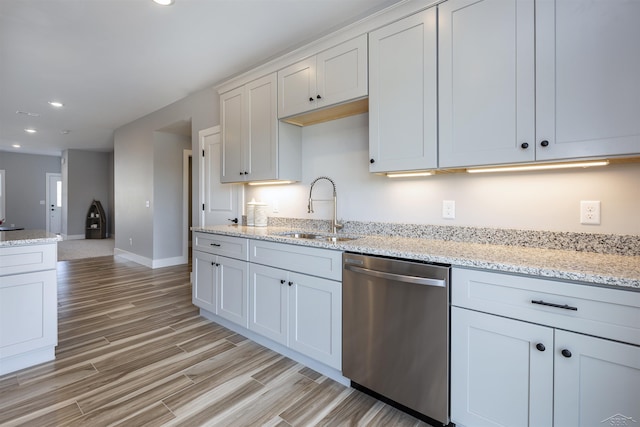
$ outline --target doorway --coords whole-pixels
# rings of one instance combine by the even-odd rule
[[[62,226],[62,181],[61,174],[57,173],[46,173],[46,231],[55,234],[60,234]]]

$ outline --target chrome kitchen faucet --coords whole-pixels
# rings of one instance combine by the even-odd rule
[[[312,194],[314,186],[318,180],[328,180],[332,184],[333,190],[333,206],[334,204],[332,227],[332,233],[336,234],[338,230],[343,228],[343,224],[337,223],[337,195],[335,182],[331,178],[324,176],[322,176],[317,178],[311,183],[310,188],[308,204],[308,213],[314,213],[313,207],[313,203]],[[315,201],[331,201],[329,200],[322,200],[318,199]]]

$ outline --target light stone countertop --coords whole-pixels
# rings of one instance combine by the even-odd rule
[[[61,236],[47,232],[43,230],[18,230],[14,231],[6,231],[0,232],[0,247],[17,246],[40,244],[45,244],[56,243],[62,240]]]
[[[294,230],[288,227],[251,227],[236,225],[222,225],[210,227],[192,227],[194,231],[285,243],[393,257],[474,268],[580,282],[588,284],[618,287],[628,290],[640,291],[640,256],[613,255],[587,252],[462,242],[406,237],[344,234],[358,239],[335,243],[323,241],[291,238],[282,234],[301,230]],[[317,234],[330,234],[320,232],[312,231]]]

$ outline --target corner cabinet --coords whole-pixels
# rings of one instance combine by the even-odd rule
[[[439,167],[452,167],[639,154],[640,150],[640,83],[640,56],[637,51],[640,29],[636,22],[640,12],[640,3],[632,1],[597,2],[581,2],[570,0],[504,1],[482,0],[451,0],[439,5]]]
[[[297,126],[277,121],[277,86],[276,72],[266,76],[220,95],[222,148],[223,153],[220,179],[222,183],[230,183],[271,180],[284,180],[299,181],[301,177],[301,131]]]
[[[640,407],[637,400],[640,393],[640,326],[637,321],[640,311],[640,292],[629,291],[495,273],[454,268],[452,273],[451,354],[451,420],[461,426],[493,426],[497,425],[540,426],[616,425],[624,417],[640,420]]]
[[[367,35],[363,35],[321,52],[316,55],[286,67],[278,72],[278,118],[284,118],[367,96],[368,89],[367,76]]]
[[[437,166],[437,39],[436,26],[437,8],[433,8],[401,20],[369,33],[369,130],[370,172],[381,172],[433,169]]]

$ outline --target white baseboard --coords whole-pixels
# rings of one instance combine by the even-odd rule
[[[118,248],[114,248],[114,256],[118,256],[137,263],[143,265],[147,267],[152,268],[153,262],[150,258],[144,257]]]
[[[189,262],[187,257],[180,256],[178,257],[166,258],[157,260],[153,260],[152,264],[152,268],[159,268],[172,266],[177,265],[187,264]]]
[[[154,260],[143,256],[117,248],[114,248],[114,256],[118,256],[145,266],[153,269],[186,264],[188,263],[188,258],[183,256],[177,257]]]

